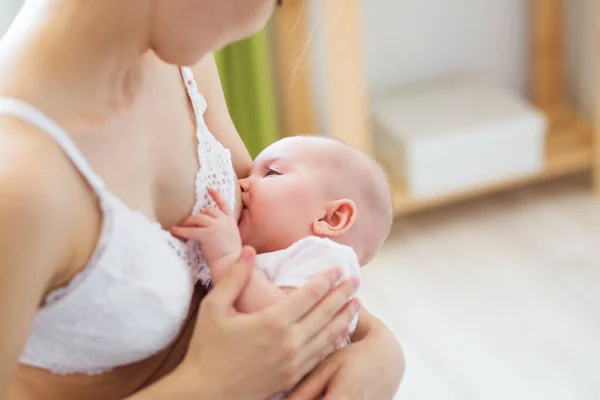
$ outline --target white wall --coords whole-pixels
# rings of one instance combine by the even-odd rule
[[[5,32],[13,18],[16,14],[25,0],[0,0],[0,37],[4,35]]]
[[[391,86],[430,77],[457,69],[472,68],[488,71],[509,86],[524,93],[526,88],[528,52],[528,0],[362,0],[367,78],[372,103],[377,101],[377,96]],[[563,0],[568,6],[565,20],[567,47],[565,58],[567,77],[567,92],[571,101],[590,115],[594,110],[595,74],[600,43],[596,42],[596,0]],[[0,0],[0,36],[3,35],[11,20],[25,0]],[[312,15],[316,63],[320,66],[323,55],[319,40],[318,0],[312,2]],[[323,93],[322,75],[317,72],[315,78],[319,113],[323,111],[326,93]]]
[[[510,87],[525,95],[528,77],[528,34],[529,0],[362,0],[363,24],[367,79],[372,103],[376,103],[378,96],[388,88],[460,69],[474,69],[488,72]],[[590,114],[594,108],[594,100],[596,59],[595,50],[599,51],[595,39],[595,0],[563,0],[567,7],[565,20],[567,47],[565,58],[567,77],[567,93],[574,103]],[[318,111],[323,112],[325,94],[322,90],[322,76],[317,72],[316,81]],[[323,57],[318,41],[320,20],[317,12],[313,10],[313,26],[316,31],[317,57]]]
[[[482,69],[492,73],[511,87],[520,88],[524,86],[524,70],[526,63],[526,0],[363,0],[365,47],[367,66],[367,79],[371,90],[375,95],[389,86],[424,79],[457,69]]]

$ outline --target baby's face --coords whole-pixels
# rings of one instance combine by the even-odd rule
[[[295,242],[312,234],[312,223],[324,214],[327,202],[323,188],[323,175],[315,153],[321,144],[316,144],[299,137],[282,139],[268,147],[256,158],[250,177],[240,180],[244,208],[240,218],[239,227],[243,243],[254,246],[258,253],[280,250],[288,247]]]

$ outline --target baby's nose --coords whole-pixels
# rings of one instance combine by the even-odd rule
[[[249,178],[240,179],[239,182],[240,187],[243,192],[247,192],[250,188],[250,178],[248,177]]]

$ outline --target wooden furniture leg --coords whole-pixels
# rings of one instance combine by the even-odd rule
[[[530,93],[531,101],[549,114],[556,112],[561,107],[564,98],[563,87],[563,49],[562,30],[563,0],[531,0],[530,20],[531,24],[530,79]]]
[[[596,103],[593,128],[593,160],[592,164],[593,174],[593,189],[596,196],[600,197],[600,50],[598,50],[598,46],[600,46],[600,4],[595,4],[596,20],[596,90],[595,101]]]
[[[320,2],[322,6],[322,24],[324,31],[324,43],[326,59],[325,66],[325,80],[327,87],[327,134],[340,139],[368,154],[373,155],[371,131],[370,130],[364,59],[360,12],[361,0],[325,0]]]
[[[273,29],[275,52],[275,70],[277,71],[282,131],[283,136],[289,136],[316,133],[317,129],[313,92],[311,49],[311,40],[308,36],[308,0],[285,0],[276,10]]]

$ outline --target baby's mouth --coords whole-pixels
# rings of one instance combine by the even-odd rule
[[[242,193],[241,197],[242,211],[247,210],[249,208],[247,195],[244,193]]]
[[[242,200],[241,214],[244,214],[248,212],[249,211],[247,206],[245,202]]]

